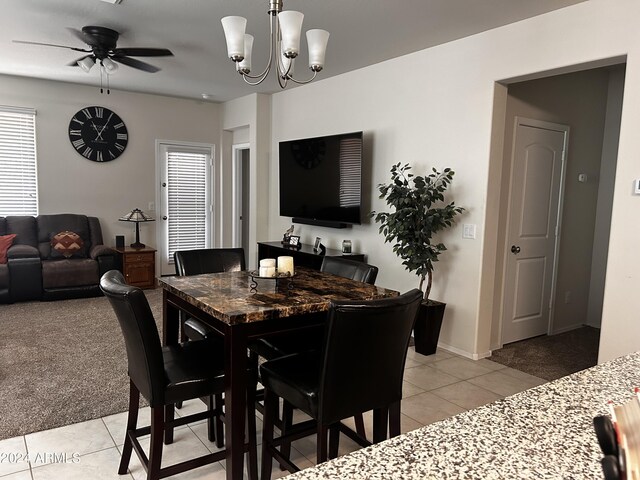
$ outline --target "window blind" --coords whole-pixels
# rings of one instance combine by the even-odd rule
[[[339,148],[340,176],[339,186],[340,190],[339,197],[340,207],[348,207],[359,206],[361,200],[360,196],[362,141],[359,139],[341,139]]]
[[[167,152],[168,222],[167,261],[172,265],[174,252],[178,250],[206,248],[207,216],[208,203],[207,198],[207,170],[210,156],[204,153],[171,150]]]
[[[36,146],[35,131],[35,110],[26,108],[0,106],[0,216],[17,215],[38,215],[37,178]]]

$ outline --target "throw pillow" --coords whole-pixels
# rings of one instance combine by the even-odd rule
[[[0,264],[7,264],[7,252],[9,248],[12,244],[16,234],[10,234],[8,235],[0,236]]]
[[[70,258],[73,256],[84,257],[84,242],[80,236],[76,233],[71,231],[63,231],[56,234],[52,234],[51,241],[51,258],[61,258],[59,257]]]

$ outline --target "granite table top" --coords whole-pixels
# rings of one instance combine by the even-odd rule
[[[344,479],[356,480],[413,479],[603,479],[600,461],[602,454],[598,445],[592,422],[594,416],[607,413],[607,402],[622,403],[633,397],[633,388],[640,385],[640,353],[635,353],[588,369],[427,426],[286,477],[291,480]]]
[[[267,319],[320,312],[328,310],[331,300],[368,300],[399,295],[397,291],[375,286],[303,267],[297,267],[294,278],[268,279],[256,278],[256,289],[251,288],[252,277],[249,272],[245,271],[187,276],[162,277],[158,279],[161,286],[165,289],[212,316],[231,325],[241,323],[261,321]]]

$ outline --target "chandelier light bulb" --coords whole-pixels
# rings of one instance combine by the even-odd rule
[[[301,32],[304,16],[301,12],[293,11],[283,11],[278,14],[278,20],[280,25],[281,33],[282,49],[285,56],[289,58],[295,58],[299,52]]]
[[[309,56],[309,68],[315,72],[322,70],[324,66],[327,46],[330,33],[325,30],[317,29],[313,29],[306,32]]]
[[[235,62],[239,62],[243,60],[244,56],[245,46],[244,47],[246,26],[247,21],[246,18],[238,16],[228,16],[221,19],[226,39],[228,54],[229,58]]]
[[[251,34],[245,34],[244,39],[244,56],[243,60],[238,63],[238,69],[239,73],[246,74],[250,73],[251,69],[251,57],[254,38]]]

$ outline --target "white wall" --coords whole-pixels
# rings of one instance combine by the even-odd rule
[[[366,187],[374,210],[386,207],[377,197],[374,185],[387,180],[390,166],[396,162],[411,162],[417,171],[451,166],[456,172],[450,198],[468,209],[454,228],[440,238],[449,248],[437,266],[432,297],[448,303],[440,342],[455,351],[477,357],[489,354],[493,308],[479,303],[493,297],[489,293],[494,287],[495,271],[483,263],[483,255],[495,255],[497,238],[494,231],[485,232],[483,225],[497,226],[495,209],[486,210],[488,204],[495,205],[496,197],[490,186],[500,178],[489,177],[495,82],[581,68],[576,65],[627,55],[628,62],[615,189],[603,314],[600,362],[640,348],[640,322],[635,321],[640,305],[640,256],[637,252],[640,225],[627,219],[635,217],[640,204],[640,197],[631,196],[631,181],[640,176],[637,159],[640,155],[640,72],[638,68],[640,33],[635,19],[640,18],[640,4],[634,0],[594,0],[342,75],[272,95],[272,158],[277,158],[277,145],[280,140],[361,130],[366,132],[371,179]],[[405,271],[377,231],[377,227],[366,221],[346,232],[317,227],[296,226],[306,244],[319,235],[329,247],[338,247],[344,236],[354,240],[355,249],[367,253],[370,262],[380,267],[379,285],[404,291],[417,285],[417,278]],[[269,238],[278,239],[291,220],[278,216],[277,162],[272,162],[270,173]],[[462,240],[462,223],[478,224],[477,240]]]
[[[255,268],[257,257],[257,242],[268,240],[268,210],[270,190],[268,181],[269,153],[271,142],[271,130],[270,126],[271,110],[271,97],[263,94],[252,94],[222,104],[222,154],[221,163],[222,167],[221,178],[222,188],[228,192],[232,187],[232,168],[231,145],[239,140],[247,140],[247,131],[250,154],[249,180],[250,190],[249,207],[251,221],[249,228],[249,249],[247,253],[248,268]],[[231,238],[231,204],[227,202],[220,205],[221,215],[224,220],[222,242],[221,246],[230,246]],[[230,201],[231,195],[223,192],[223,197]]]
[[[77,213],[96,216],[100,219],[105,243],[113,246],[115,234],[125,234],[127,244],[134,242],[135,229],[133,224],[118,222],[118,218],[136,207],[148,212],[149,202],[156,202],[155,139],[212,143],[217,145],[219,137],[219,105],[175,98],[111,90],[111,95],[101,95],[98,88],[65,83],[7,76],[0,76],[0,104],[31,107],[37,110],[36,123],[39,193],[39,212],[43,214],[60,213]],[[127,148],[121,156],[111,162],[99,163],[90,161],[76,153],[69,141],[68,126],[71,118],[79,109],[93,105],[104,106],[116,112],[126,124],[129,136]],[[155,222],[140,225],[141,243],[156,247]]]

